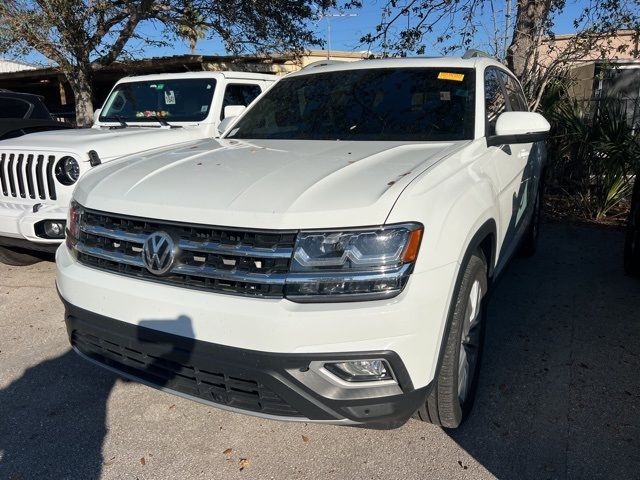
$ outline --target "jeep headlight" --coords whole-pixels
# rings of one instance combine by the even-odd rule
[[[70,156],[64,156],[57,161],[55,168],[55,174],[56,178],[61,184],[66,186],[73,185],[78,179],[80,175],[80,167],[78,161],[74,158]]]
[[[412,223],[386,226],[376,229],[345,230],[325,232],[300,232],[297,238],[292,261],[291,270],[286,282],[286,295],[290,300],[305,302],[330,301],[347,301],[386,298],[396,295],[404,288],[417,257],[423,230],[421,225]]]

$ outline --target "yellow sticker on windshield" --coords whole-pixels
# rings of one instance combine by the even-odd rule
[[[439,72],[438,77],[439,80],[449,80],[456,81],[460,82],[464,80],[464,74],[460,73],[444,72]]]

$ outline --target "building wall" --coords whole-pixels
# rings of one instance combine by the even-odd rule
[[[558,35],[553,39],[545,40],[539,48],[539,61],[542,66],[548,66],[555,61],[566,52],[570,52],[571,61],[582,62],[601,60],[603,51],[606,52],[605,58],[608,60],[626,60],[638,58],[639,54],[639,49],[638,40],[633,32],[625,31],[617,33],[615,36],[594,40],[593,45],[588,50],[584,49],[580,49],[575,53],[571,52],[577,45],[574,35]]]
[[[33,70],[37,67],[30,65],[26,64],[22,62],[19,62],[10,60],[0,59],[0,73],[6,73],[22,71],[27,70]]]

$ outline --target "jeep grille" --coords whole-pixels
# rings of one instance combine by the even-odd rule
[[[3,197],[8,197],[28,199],[55,200],[57,197],[54,176],[54,168],[57,157],[53,155],[20,153],[0,153],[0,192]]]

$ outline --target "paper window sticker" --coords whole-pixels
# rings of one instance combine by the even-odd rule
[[[235,136],[235,135],[239,129],[240,128],[236,128],[232,130],[228,135],[228,137],[231,137]]]
[[[447,80],[461,82],[464,80],[465,75],[461,73],[445,72],[439,72],[438,77],[436,77],[440,80]]]
[[[165,102],[166,105],[175,105],[176,101],[175,100],[175,94],[173,90],[169,90],[164,92]]]
[[[440,100],[443,101],[450,101],[451,99],[451,92],[447,91],[441,91],[440,94]]]
[[[208,107],[210,106],[206,105],[202,105],[201,108],[201,113],[206,113],[208,111]]]

